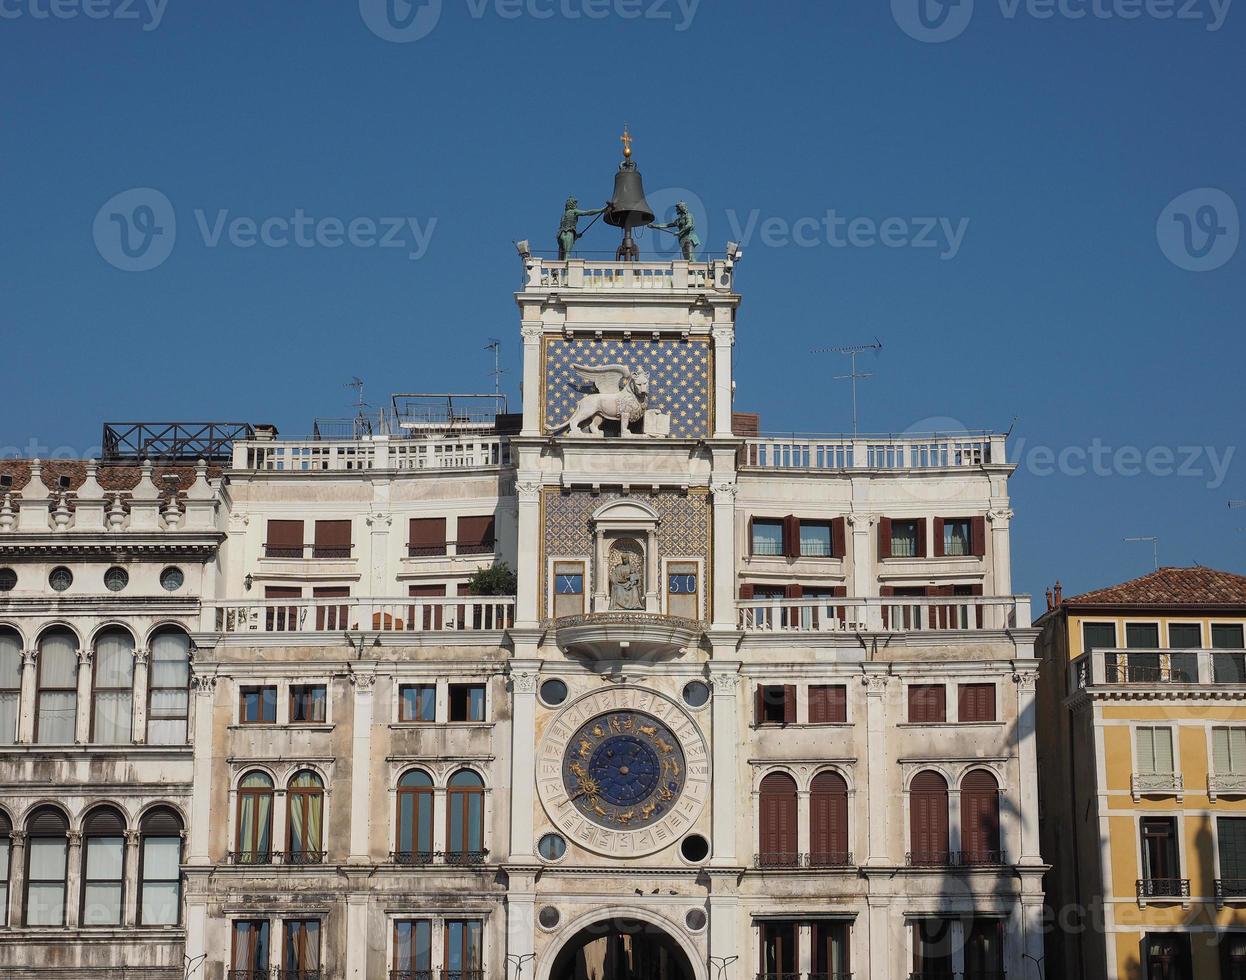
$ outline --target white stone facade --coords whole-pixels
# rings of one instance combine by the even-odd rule
[[[0,622],[32,650],[48,626],[69,624],[85,650],[103,625],[125,625],[140,650],[155,627],[180,622],[194,645],[187,745],[157,750],[141,743],[147,676],[136,666],[134,739],[120,748],[92,744],[90,661],[83,660],[75,744],[43,746],[34,739],[35,679],[23,668],[17,745],[0,745],[4,811],[17,842],[32,806],[54,800],[70,822],[65,926],[54,939],[66,968],[112,975],[247,980],[260,970],[291,980],[624,977],[600,962],[625,948],[639,975],[707,980],[848,974],[878,980],[937,973],[1031,977],[1042,947],[1033,716],[1034,668],[1028,597],[1011,594],[1008,479],[1002,435],[781,439],[740,435],[748,420],[733,416],[732,358],[739,302],[734,261],[615,264],[526,258],[519,302],[524,358],[522,427],[345,440],[242,440],[218,476],[200,470],[178,505],[123,499],[117,527],[76,488],[70,525],[58,526],[57,503],[33,482],[12,492],[19,520],[0,525],[0,567],[18,571],[18,588],[0,595]],[[174,926],[87,927],[75,915],[84,863],[71,841],[92,803],[117,804],[137,832],[146,805],[174,805],[186,824],[180,916]],[[624,433],[607,412],[601,437],[558,430],[591,389],[574,369],[615,363],[643,381],[644,414]],[[31,977],[50,933],[27,925],[23,882],[11,874],[8,927],[0,930],[0,968]],[[499,560],[517,571],[516,596],[469,596],[468,577]],[[169,549],[194,547],[175,609],[157,581]],[[113,597],[95,580],[123,556],[131,570],[128,589]],[[81,595],[50,593],[45,580],[53,564],[69,566]],[[126,895],[140,888],[137,853],[127,858]]]

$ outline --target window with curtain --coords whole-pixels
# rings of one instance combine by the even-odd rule
[[[797,787],[794,779],[786,773],[774,772],[765,776],[760,784],[759,805],[759,851],[757,861],[759,867],[780,867],[795,866],[799,859],[797,801]]]
[[[783,524],[782,520],[770,520],[754,519],[751,523],[751,555],[765,557],[780,556],[784,555]]]
[[[892,520],[891,525],[890,550],[890,557],[924,557],[919,546],[919,526],[916,520]]]
[[[432,922],[426,919],[417,920],[397,920],[394,925],[394,970],[396,974],[395,980],[431,980],[432,975],[431,958],[432,936]]]
[[[0,810],[0,927],[8,924],[10,867],[11,853],[11,837],[12,827],[7,815]]]
[[[22,662],[22,643],[19,635],[14,631],[0,628],[0,745],[10,745],[16,742],[19,717]]]
[[[235,920],[233,924],[232,937],[232,965],[228,980],[268,980],[269,958],[269,924],[267,920]]]
[[[798,977],[798,948],[799,924],[792,921],[768,921],[761,923],[760,934],[761,977]]]
[[[910,830],[911,842],[910,863],[914,865],[943,865],[949,862],[949,797],[947,783],[939,773],[926,771],[915,776],[910,788]]]
[[[276,724],[277,688],[274,686],[248,686],[240,688],[239,713],[240,724]]]
[[[965,776],[961,784],[961,846],[964,852],[964,862],[973,865],[1002,863],[999,794],[998,782],[993,775],[983,770],[975,770]]]
[[[813,976],[831,980],[850,977],[850,956],[849,924],[845,922],[836,922],[814,921],[811,927],[811,939],[813,947]]]
[[[265,773],[253,772],[243,777],[238,789],[238,817],[235,861],[240,864],[268,864],[271,860],[271,844],[273,789],[273,782]]]
[[[912,925],[912,945],[914,960],[914,976],[922,978],[935,978],[941,980],[952,977],[952,967],[953,945],[951,919],[916,919]]]
[[[1003,953],[1004,923],[1002,919],[986,918],[976,918],[965,923],[966,936],[965,947],[965,980],[975,980],[975,978],[995,978],[1004,976],[1004,960]]]
[[[435,722],[436,686],[431,684],[400,685],[399,720],[403,722]]]
[[[1145,880],[1145,895],[1150,896],[1176,895],[1180,890],[1178,853],[1175,817],[1143,817],[1140,822],[1140,834],[1142,842],[1142,875]]]
[[[1139,727],[1137,731],[1137,770],[1139,774],[1158,774],[1167,775],[1174,773],[1174,762],[1172,729],[1167,727]]]
[[[1246,774],[1246,727],[1217,727],[1212,729],[1214,771],[1215,775]]]
[[[132,636],[124,630],[107,630],[98,635],[95,644],[92,716],[92,742],[99,744],[122,744],[132,741],[133,709],[134,657],[135,644]]]
[[[454,722],[483,722],[485,718],[485,686],[481,684],[452,684],[448,686],[449,704],[449,721]]]
[[[430,776],[419,770],[413,770],[404,774],[399,781],[397,795],[397,826],[395,859],[399,863],[424,864],[431,860],[433,848],[433,782]]]
[[[27,868],[25,892],[25,926],[63,926],[65,921],[66,885],[67,876],[68,822],[60,811],[50,807],[43,807],[33,813],[27,822]]]
[[[480,920],[452,920],[445,923],[445,969],[443,973],[443,980],[478,980],[483,976],[482,969],[483,960],[482,947],[483,926]]]
[[[1246,932],[1240,931],[1227,931],[1219,934],[1218,941],[1222,980],[1246,980]]]
[[[296,774],[289,783],[286,794],[288,813],[288,840],[287,861],[292,864],[320,864],[323,859],[322,818],[323,814],[324,788],[321,778],[312,771],[305,770]]]
[[[290,723],[325,723],[327,716],[327,689],[325,685],[291,685],[290,690]]]
[[[310,920],[287,920],[284,924],[284,933],[285,939],[282,958],[283,970],[282,980],[320,980],[320,921]]]
[[[122,921],[125,868],[125,819],[119,812],[110,807],[99,807],[89,813],[83,825],[83,843],[82,852],[83,870],[81,923],[87,926],[120,925]]]
[[[188,719],[190,671],[190,640],[188,635],[178,630],[166,630],[155,635],[152,640],[148,682],[149,692],[147,731],[147,744],[168,745],[186,744],[188,737]]]
[[[183,822],[172,809],[161,807],[144,814],[141,824],[139,923],[143,925],[177,925],[180,918],[181,859]]]
[[[972,554],[972,525],[970,519],[954,518],[944,519],[943,526],[943,542],[944,556],[967,556]]]
[[[800,521],[799,526],[799,552],[801,557],[832,557],[833,553],[832,542],[832,530],[830,522],[814,522]]]
[[[41,744],[72,744],[75,740],[77,708],[77,674],[78,666],[77,641],[73,634],[64,630],[49,631],[41,638],[38,657],[35,741]]]
[[[469,770],[460,770],[449,779],[447,797],[448,821],[448,860],[476,860],[483,858],[483,815],[484,799],[483,782],[477,774]]]

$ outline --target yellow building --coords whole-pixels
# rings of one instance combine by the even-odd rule
[[[1165,568],[1126,583],[1070,598],[1049,595],[1049,611],[1040,619],[1038,712],[1041,833],[1044,857],[1052,864],[1047,883],[1050,916],[1044,976],[1085,980],[1205,980],[1246,978],[1246,609],[1246,577],[1200,567]]]

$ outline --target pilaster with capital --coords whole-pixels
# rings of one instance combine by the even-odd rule
[[[353,717],[351,726],[352,740],[350,851],[348,862],[353,865],[370,863],[369,819],[372,791],[373,766],[371,756],[371,744],[374,709],[374,688],[376,683],[378,666],[375,662],[351,663],[349,679],[354,689]]]
[[[92,671],[94,651],[90,649],[78,649],[77,654],[78,659],[77,684],[77,708],[75,732],[75,743],[86,744],[90,742]]]
[[[143,646],[135,650],[133,688],[132,741],[136,744],[144,744],[146,740],[150,651]]]
[[[518,512],[517,523],[518,554],[516,623],[520,626],[535,627],[542,618],[542,597],[540,593],[542,570],[539,565],[541,526],[541,486],[539,474],[520,473],[515,485]]]
[[[891,809],[887,785],[890,766],[887,747],[887,697],[890,675],[878,670],[866,670],[861,679],[866,691],[866,744],[869,827],[868,832],[868,865],[883,865],[892,863],[889,853],[888,820]]]
[[[712,792],[712,865],[729,866],[736,864],[738,809],[737,789],[740,750],[738,689],[741,663],[715,660],[710,666],[709,677],[712,694],[713,747]]]
[[[735,536],[736,500],[738,486],[732,473],[731,478],[720,477],[711,482],[712,503],[713,552],[712,557],[714,568],[711,619],[714,630],[735,630],[738,625],[736,606],[736,583]]]
[[[24,924],[23,911],[23,897],[25,893],[26,862],[25,855],[27,832],[14,829],[10,833],[8,908],[6,922],[13,926]]]
[[[82,835],[79,831],[70,830],[67,834],[67,860],[65,925],[68,930],[76,928],[80,925],[81,897],[83,863],[81,859]]]
[[[1010,522],[1014,512],[1007,506],[990,508],[986,516],[991,528],[991,556],[993,577],[992,582],[994,593],[999,596],[1012,595],[1010,547]]]
[[[509,677],[512,690],[511,805],[509,860],[519,862],[534,861],[534,826],[536,746],[535,718],[537,706],[537,690],[542,662],[538,660],[512,660],[509,666]]]
[[[540,436],[540,409],[541,341],[543,334],[543,326],[541,321],[524,321],[521,325],[521,333],[523,345],[523,420],[521,432],[523,436]]]
[[[209,843],[208,826],[211,819],[211,786],[214,755],[217,751],[213,721],[217,675],[195,663],[192,667],[191,687],[193,694],[192,731],[190,736],[193,744],[191,817],[189,827],[187,863],[191,865],[207,865],[209,861]]]
[[[130,892],[123,895],[124,925],[132,928],[137,924],[139,899],[138,890],[140,868],[139,864],[140,844],[141,838],[138,830],[126,830],[124,834],[124,851],[123,864],[125,875],[123,890]]]
[[[714,347],[714,436],[720,438],[728,438],[732,436],[732,393],[734,328],[730,325],[720,325],[711,330]]]
[[[865,598],[877,594],[877,576],[874,568],[877,552],[874,540],[873,530],[877,522],[877,516],[870,514],[850,513],[845,517],[852,536],[852,554],[853,574],[850,595],[859,598]]]
[[[34,742],[35,713],[35,696],[37,676],[37,666],[38,650],[33,648],[23,651],[22,668],[20,683],[18,736],[18,742],[22,744],[30,744]]]
[[[1034,667],[1018,667],[1012,676],[1017,690],[1017,721],[1015,727],[1016,750],[1020,772],[1018,808],[1019,812],[1021,864],[1042,864],[1039,839],[1036,722],[1036,692],[1038,672]]]

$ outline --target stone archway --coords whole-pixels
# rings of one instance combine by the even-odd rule
[[[682,945],[664,928],[656,923],[624,914],[592,921],[572,934],[562,945],[545,976],[550,980],[700,980]]]

